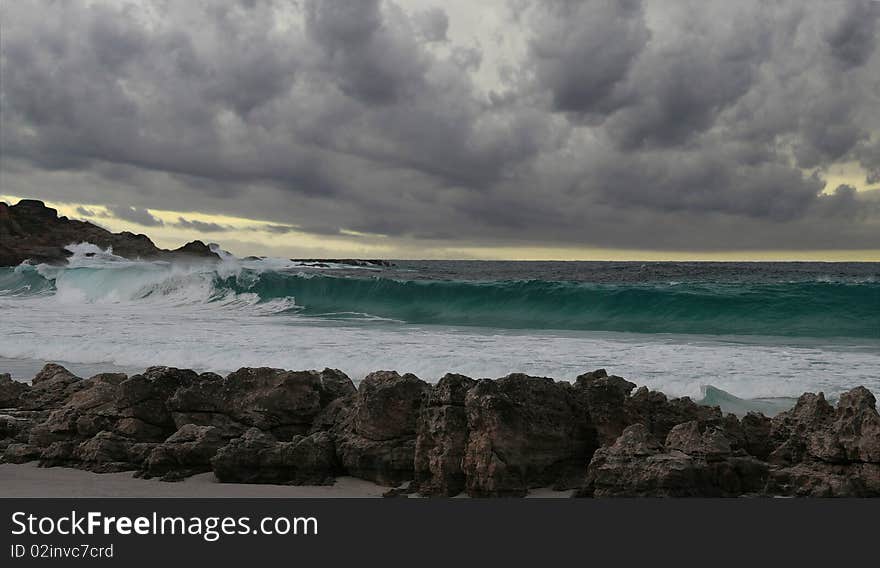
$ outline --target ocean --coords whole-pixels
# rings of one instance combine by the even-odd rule
[[[247,365],[296,369],[339,368],[357,381],[371,371],[383,369],[411,372],[431,382],[453,371],[477,378],[520,372],[568,380],[597,367],[673,396],[710,397],[731,394],[748,399],[788,400],[806,391],[823,391],[831,397],[860,384],[880,394],[880,263],[397,261],[390,267],[301,262],[279,259],[237,259],[228,254],[217,264],[185,265],[124,260],[89,244],[73,245],[69,266],[26,265],[0,269],[0,370],[26,381],[47,361],[61,362],[80,375],[109,370],[137,371],[159,364],[225,373]]]

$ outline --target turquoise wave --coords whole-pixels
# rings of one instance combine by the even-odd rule
[[[344,278],[325,276],[306,277],[267,272],[242,291],[256,292],[264,299],[293,296],[300,311],[314,315],[355,312],[420,324],[472,325],[505,328],[595,330],[647,333],[684,333],[730,335],[771,335],[817,337],[857,337],[880,338],[880,283],[837,283],[815,282],[747,284],[704,283],[680,284],[595,284],[578,282],[526,281],[496,281],[492,282],[401,280],[381,278]],[[227,280],[223,286],[236,286],[235,282]]]
[[[509,329],[593,330],[645,333],[880,338],[880,282],[705,283],[665,283],[611,284],[531,280],[527,281],[476,281],[406,280],[377,277],[347,277],[279,271],[240,270],[231,275],[211,271],[194,274],[169,273],[165,277],[160,269],[131,266],[124,268],[75,268],[46,276],[33,269],[0,269],[0,295],[7,297],[55,294],[57,288],[74,287],[81,293],[70,296],[91,301],[106,296],[136,302],[183,291],[195,302],[210,302],[246,294],[260,304],[280,299],[289,299],[280,315],[293,313],[331,318],[363,316],[419,324],[465,325]]]

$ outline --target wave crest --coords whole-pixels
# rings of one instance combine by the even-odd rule
[[[328,272],[303,271],[302,264],[284,261],[241,261],[228,256],[218,263],[182,266],[161,262],[127,261],[85,243],[73,246],[70,264],[64,267],[24,265],[0,271],[0,296],[52,296],[55,301],[73,303],[125,303],[202,304],[216,308],[244,309],[280,315],[390,320],[419,324],[467,325],[511,329],[553,329],[685,334],[802,336],[807,337],[852,337],[880,339],[880,284],[872,282],[681,283],[600,284],[562,281],[474,281],[406,280],[381,277],[334,276]]]

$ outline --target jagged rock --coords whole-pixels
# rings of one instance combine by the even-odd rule
[[[773,448],[770,440],[771,430],[771,419],[759,413],[753,412],[749,412],[744,416],[740,422],[743,438],[743,447],[747,453],[761,460],[766,460]]]
[[[840,395],[833,422],[830,425],[829,431],[820,431],[810,437],[810,454],[822,460],[829,462],[845,462],[880,463],[880,415],[877,410],[875,397],[866,387],[858,387]]]
[[[723,419],[720,408],[697,405],[688,396],[669,400],[664,393],[649,390],[645,387],[640,387],[626,402],[627,414],[632,422],[640,422],[646,425],[651,433],[659,439],[663,440],[676,425],[695,420],[702,424],[719,424]]]
[[[476,383],[473,379],[457,374],[447,374],[431,389],[419,419],[415,453],[415,481],[419,492],[425,495],[437,495],[454,496],[464,490],[466,482],[462,464],[468,439],[468,423],[465,401],[467,393]]]
[[[330,484],[339,471],[339,467],[334,449],[332,436],[326,432],[320,432],[305,436],[298,435],[288,442],[280,442],[271,435],[252,427],[242,437],[233,439],[225,446],[219,449],[211,461],[215,476],[222,482],[251,483],[282,483],[298,485],[309,484]]]
[[[56,210],[37,200],[22,199],[15,206],[0,202],[0,266],[15,266],[27,260],[42,263],[63,263],[71,253],[64,248],[68,245],[85,241],[105,249],[111,246],[115,255],[133,259],[158,259],[172,261],[217,261],[220,257],[201,241],[193,241],[174,251],[159,249],[146,235],[127,232],[113,233],[88,222],[59,217]]]
[[[772,449],[767,459],[775,465],[767,491],[774,494],[801,496],[820,496],[853,497],[880,496],[880,416],[877,411],[875,396],[862,386],[841,395],[837,407],[832,407],[822,394],[804,393],[793,408],[772,418],[770,440]]]
[[[114,432],[123,436],[137,441],[148,442],[155,442],[164,438],[168,435],[169,426],[165,425],[156,425],[148,423],[138,418],[126,417],[118,420],[113,428]]]
[[[176,424],[193,423],[218,427],[228,435],[236,435],[248,427],[255,427],[272,432],[280,437],[308,433],[316,416],[332,401],[355,392],[354,384],[345,374],[337,370],[295,372],[268,368],[242,368],[223,379],[216,376],[201,377],[176,392],[169,402]]]
[[[574,394],[584,406],[589,414],[591,422],[596,432],[597,440],[599,445],[608,445],[613,444],[623,431],[632,421],[626,402],[636,385],[618,376],[609,376],[603,368],[595,371],[583,374],[577,377],[574,387]]]
[[[841,395],[836,409],[827,402],[823,394],[806,393],[799,398],[794,408],[772,418],[770,439],[774,448],[768,459],[773,463],[785,465],[812,460],[834,464],[859,463],[880,463],[880,419],[876,407],[876,400],[872,393],[862,386]]]
[[[9,374],[5,373],[0,373],[0,409],[11,408],[17,408],[19,405],[19,399],[21,394],[29,389],[29,386],[23,382],[13,380]]]
[[[60,365],[49,363],[38,373],[32,381],[31,388],[24,391],[20,394],[18,408],[24,410],[43,410],[57,408],[66,402],[72,394],[84,387],[83,380],[76,376]]]
[[[11,443],[6,447],[2,456],[2,461],[6,463],[19,464],[33,461],[39,458],[41,453],[40,449],[25,443]]]
[[[404,481],[414,479],[414,464],[416,429],[422,398],[430,388],[428,384],[411,374],[400,375],[392,371],[380,371],[368,375],[361,383],[350,412],[345,412],[345,420],[336,430],[337,452],[345,469],[351,475],[385,485],[395,486]]]
[[[701,431],[699,424],[696,420],[674,426],[667,437],[665,446],[667,450],[676,450],[692,456],[700,456],[712,461],[723,459],[731,455],[732,451],[730,442],[721,429],[714,427],[709,427]]]
[[[80,467],[80,460],[75,457],[76,450],[81,442],[74,440],[58,440],[51,443],[39,453],[41,467]]]
[[[332,401],[324,407],[314,419],[308,434],[324,431],[328,431],[337,432],[349,419],[356,397],[356,393]]]
[[[164,439],[177,430],[168,401],[179,388],[185,387],[199,377],[194,371],[167,367],[150,367],[143,374],[135,375],[120,383],[116,400],[117,411],[120,418],[133,418],[156,428],[159,433],[159,440]]]
[[[0,450],[4,449],[8,444],[18,442],[22,443],[27,442],[32,429],[46,419],[47,415],[46,411],[31,411],[9,410],[0,415]]]
[[[79,389],[70,396],[64,405],[50,413],[47,420],[32,429],[30,436],[30,444],[45,448],[55,441],[73,439],[85,440],[104,430],[110,429],[116,418],[115,400],[119,385],[127,376],[123,374],[105,373],[78,382]]]
[[[0,449],[3,461],[20,462],[40,459],[42,465],[75,467],[97,471],[139,470],[143,475],[175,479],[211,469],[224,480],[284,483],[325,483],[341,472],[394,487],[412,479],[406,490],[431,495],[455,495],[464,489],[473,496],[522,495],[532,487],[551,485],[561,489],[581,484],[588,463],[582,494],[600,496],[628,495],[711,496],[745,495],[880,496],[880,419],[873,394],[861,386],[842,395],[835,409],[819,394],[803,394],[794,408],[771,419],[752,412],[741,418],[640,387],[600,370],[581,375],[575,385],[517,374],[500,379],[475,381],[460,375],[447,375],[433,388],[413,375],[382,371],[369,375],[357,391],[348,377],[335,370],[293,372],[275,369],[243,369],[226,376],[155,366],[138,375],[103,374],[82,380],[58,365],[45,365],[30,388],[11,384],[9,376],[0,376],[0,387],[22,407],[0,413]]]
[[[584,410],[570,394],[570,387],[548,379],[519,374],[513,374],[495,381],[483,379],[467,392],[466,401],[468,440],[462,465],[468,493],[473,496],[525,495],[529,488],[552,485],[563,489],[579,484],[583,469],[596,445],[595,436]]]
[[[139,468],[140,464],[132,462],[131,455],[132,440],[111,432],[101,431],[92,438],[78,445],[73,454],[74,458],[80,462],[78,467],[99,473],[125,471]]]
[[[802,497],[880,497],[880,464],[873,463],[833,464],[812,461],[797,464],[790,467],[779,468],[771,470],[771,478],[765,490],[766,494]]]
[[[729,442],[719,428],[710,427],[700,433],[698,421],[676,426],[671,432],[664,448],[644,424],[638,423],[628,426],[614,444],[596,451],[588,467],[585,493],[597,497],[623,496],[628,497],[652,496],[687,497],[729,497],[760,492],[766,484],[768,473],[767,464],[746,455],[731,455]],[[686,453],[677,448],[683,448],[692,453]]]
[[[210,426],[198,426],[189,424],[182,427],[162,443],[155,446],[147,458],[144,465],[144,477],[150,477],[161,476],[163,480],[177,480],[202,472],[211,471],[211,461],[218,449],[226,444],[227,440],[218,429]]]

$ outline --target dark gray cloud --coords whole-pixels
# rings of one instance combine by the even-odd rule
[[[178,217],[178,221],[172,225],[176,227],[193,230],[200,232],[207,233],[226,232],[232,229],[230,227],[211,222],[207,222],[194,219],[190,220],[182,217]]]
[[[146,226],[161,225],[149,208],[234,215],[270,221],[258,229],[281,234],[294,230],[334,236],[344,229],[387,236],[392,242],[434,241],[442,245],[543,245],[638,248],[730,249],[879,248],[877,194],[845,185],[823,194],[832,170],[858,165],[863,188],[880,182],[880,58],[876,43],[880,3],[871,1],[811,2],[608,0],[533,2],[497,3],[499,27],[478,31],[476,40],[456,44],[456,19],[439,5],[392,0],[206,3],[141,0],[127,3],[41,0],[0,4],[0,144],[5,193],[107,205],[114,215]],[[226,227],[183,217],[174,226],[219,233]],[[522,45],[499,58],[495,45]]]
[[[651,35],[645,24],[642,2],[638,0],[613,1],[601,0],[581,2],[575,1],[549,2],[539,6],[535,25],[536,33],[531,46],[535,58],[537,75],[541,85],[552,92],[554,108],[561,111],[592,115],[596,120],[628,103],[625,88],[630,70],[647,44]]]
[[[121,206],[111,205],[107,208],[113,217],[140,225],[150,227],[164,226],[164,222],[152,215],[148,209],[142,209],[131,206]]]
[[[424,39],[429,42],[443,42],[447,41],[447,34],[449,26],[449,17],[442,8],[434,7],[423,11],[418,12],[413,15],[413,19],[417,30]]]
[[[270,224],[268,225],[255,226],[252,230],[260,230],[275,234],[287,234],[295,231],[298,229],[296,227],[285,225]]]

